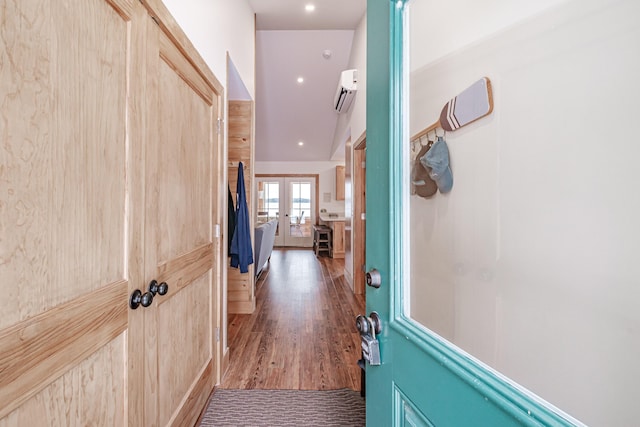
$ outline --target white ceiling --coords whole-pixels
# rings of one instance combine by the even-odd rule
[[[247,0],[257,16],[257,30],[354,30],[366,11],[366,0]],[[315,11],[311,13],[306,12],[304,7],[309,4],[315,5]]]
[[[343,159],[344,152],[332,157],[331,149],[338,115],[333,109],[332,104],[340,72],[347,69],[354,31],[366,12],[366,0],[248,0],[256,14],[256,145],[255,160],[260,161],[321,161]],[[305,5],[311,3],[317,7],[313,13],[305,12]],[[322,56],[325,50],[331,50],[331,56],[328,60]],[[305,78],[302,84],[297,83],[298,76]],[[303,146],[298,145],[299,141],[305,142]]]

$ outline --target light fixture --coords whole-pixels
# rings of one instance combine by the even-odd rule
[[[298,146],[303,146],[304,144],[304,142],[303,141],[299,141],[298,144]]]
[[[302,83],[304,82],[304,78],[302,77],[298,77],[297,80],[297,82],[301,84]]]
[[[308,12],[313,12],[315,9],[315,5],[311,4],[307,4],[305,7],[305,10]]]

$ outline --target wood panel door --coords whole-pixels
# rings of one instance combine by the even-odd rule
[[[220,217],[217,189],[221,181],[215,170],[221,169],[217,127],[222,89],[212,75],[196,65],[186,46],[165,30],[167,22],[159,21],[161,25],[148,24],[147,98],[149,103],[148,127],[149,135],[146,147],[145,265],[147,279],[167,283],[169,287],[167,295],[156,295],[151,306],[145,309],[145,425],[193,425],[215,384],[216,356],[217,289],[220,283],[220,238],[215,236],[214,224]]]
[[[143,386],[140,359],[127,360],[127,352],[135,352],[141,342],[143,313],[128,311],[127,294],[143,280],[141,243],[142,215],[135,208],[142,196],[135,164],[140,162],[140,142],[143,138],[141,85],[131,77],[139,66],[144,36],[140,23],[145,12],[137,0],[2,1],[0,13],[0,295],[0,426],[65,425],[127,425],[127,413],[131,425],[142,425],[140,399]]]

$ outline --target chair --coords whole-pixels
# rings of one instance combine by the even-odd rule
[[[305,211],[302,211],[300,215],[300,216],[297,217],[296,222],[295,224],[296,228],[300,228],[301,223],[302,223]]]
[[[321,252],[326,252],[329,257],[333,256],[332,255],[332,231],[329,227],[322,225],[314,225],[313,227],[314,231],[313,248],[316,256],[319,256]]]

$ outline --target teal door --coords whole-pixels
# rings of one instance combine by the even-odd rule
[[[412,319],[406,312],[407,294],[404,286],[410,279],[406,261],[409,249],[408,240],[411,230],[407,227],[408,191],[404,178],[410,174],[405,159],[410,139],[403,118],[407,116],[404,94],[406,84],[403,66],[403,28],[406,3],[401,0],[368,0],[367,95],[367,205],[366,268],[379,270],[382,284],[379,288],[367,287],[367,314],[376,311],[381,318],[382,332],[378,335],[382,365],[366,367],[367,426],[511,426],[515,425],[548,426],[573,425],[559,411],[507,379]]]

